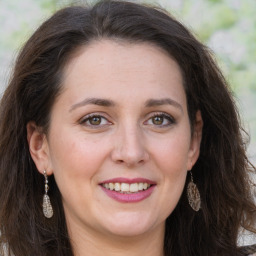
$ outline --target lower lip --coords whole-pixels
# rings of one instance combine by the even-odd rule
[[[109,190],[101,186],[102,190],[110,197],[115,200],[119,202],[126,203],[133,203],[141,201],[149,197],[152,193],[155,187],[155,185],[152,186],[146,190],[137,192],[137,193],[126,194],[117,192],[113,190]]]

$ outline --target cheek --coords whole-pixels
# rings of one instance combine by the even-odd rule
[[[159,147],[158,156],[158,160],[156,160],[158,167],[161,171],[162,176],[162,180],[164,181],[165,190],[171,192],[173,198],[179,197],[182,192],[184,185],[187,173],[188,152],[188,148],[183,146],[180,143],[174,144],[171,142],[166,144],[164,148],[160,149]]]
[[[97,175],[102,166],[107,154],[107,145],[101,144],[93,140],[89,140],[80,134],[74,134],[74,131],[71,137],[68,133],[60,134],[51,140],[50,154],[51,158],[51,163],[55,179],[62,196],[65,207],[72,211],[76,209],[76,205],[81,205],[81,195],[87,195],[82,199],[84,204],[89,204],[91,199],[95,200],[92,190],[97,184]]]
[[[73,131],[71,132],[66,132],[53,137],[50,149],[51,164],[55,176],[61,173],[62,178],[72,178],[73,181],[76,178],[86,177],[87,179],[93,176],[99,169],[107,154],[107,145],[103,143],[99,144],[99,141],[94,140],[86,138],[86,136],[82,136],[79,132],[75,135]]]
[[[155,153],[154,152],[155,161],[159,166],[160,169],[164,170],[165,173],[171,175],[178,175],[183,171],[187,171],[187,164],[189,160],[190,137],[186,136],[187,135],[181,136],[177,136],[173,135],[170,139],[167,139],[163,141],[158,141],[158,143],[155,143],[154,149],[153,149]]]
[[[164,141],[158,140],[154,145],[154,154],[153,152],[155,163],[159,171],[160,179],[161,183],[159,187],[161,195],[160,203],[164,209],[163,212],[166,219],[172,211],[173,211],[177,204],[183,191],[187,174],[187,164],[189,160],[190,137],[190,133],[183,132],[172,133],[174,134],[167,140],[166,138]]]
[[[164,146],[156,148],[157,152],[156,160],[157,166],[160,171],[161,178],[160,179],[161,183],[159,187],[161,196],[159,204],[162,205],[162,209],[161,213],[164,220],[172,213],[176,206],[179,200],[184,189],[187,173],[188,150],[188,146],[184,146],[184,145],[179,139],[171,141],[165,143]]]

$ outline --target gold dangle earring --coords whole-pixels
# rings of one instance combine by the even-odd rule
[[[50,199],[48,195],[49,186],[48,185],[48,177],[46,171],[47,170],[44,170],[45,186],[45,193],[43,197],[43,213],[46,218],[51,218],[53,215],[53,209],[51,204]]]
[[[190,170],[191,180],[187,187],[187,195],[189,204],[194,211],[199,211],[200,207],[201,209],[201,204],[200,193],[196,185],[193,181],[193,178],[192,173]]]

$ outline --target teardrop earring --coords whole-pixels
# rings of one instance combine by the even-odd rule
[[[46,218],[51,218],[53,215],[53,209],[51,204],[50,199],[48,195],[49,186],[48,185],[48,177],[46,171],[47,170],[44,170],[45,186],[45,193],[43,197],[43,213]]]
[[[193,181],[193,178],[192,173],[190,170],[191,180],[187,187],[187,195],[189,204],[194,211],[199,211],[200,207],[201,209],[201,204],[200,193],[196,185]]]

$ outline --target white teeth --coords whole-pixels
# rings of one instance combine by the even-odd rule
[[[121,191],[124,192],[129,192],[130,191],[130,187],[129,184],[125,183],[121,183]]]
[[[115,191],[120,191],[121,187],[120,188],[120,183],[115,183],[114,186]]]
[[[138,192],[138,183],[132,183],[134,184],[130,184],[130,192]]]
[[[143,190],[143,183],[139,183],[138,185],[138,189],[139,191]]]
[[[112,183],[107,184],[109,185],[109,189],[112,190],[114,190],[114,184]],[[106,185],[105,183],[104,185]],[[106,186],[106,188],[107,188],[107,187]]]
[[[101,185],[104,187],[110,190],[114,190],[121,193],[136,193],[143,190],[147,190],[150,186],[150,184],[146,183],[134,183],[130,184],[126,183],[121,183],[115,182],[117,183],[105,183]]]

